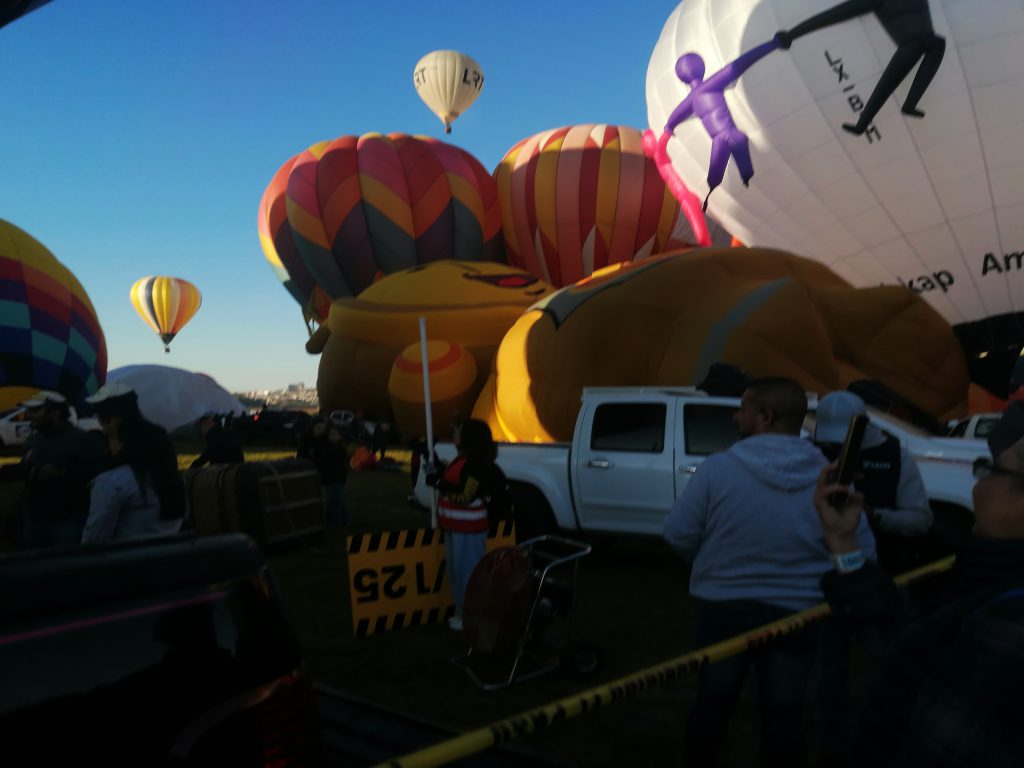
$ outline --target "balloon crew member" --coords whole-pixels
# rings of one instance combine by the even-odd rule
[[[853,485],[863,496],[863,508],[875,536],[879,565],[892,576],[924,564],[915,554],[933,523],[933,515],[917,464],[897,439],[868,424],[860,450],[860,468]],[[819,749],[823,754],[842,755],[848,747],[851,703],[849,658],[850,634],[842,630],[838,622],[830,619],[822,624],[817,669],[816,737]],[[853,392],[840,391],[827,394],[819,401],[815,421],[814,441],[829,461],[836,461],[841,453],[850,421],[854,416],[868,413],[864,401]]]
[[[29,549],[72,546],[80,543],[89,508],[89,481],[105,467],[107,454],[99,433],[82,431],[70,423],[70,407],[65,397],[57,392],[43,391],[21,404],[28,412],[33,430],[26,443],[26,453],[19,464],[0,467],[0,480],[25,483],[23,514],[23,546]]]
[[[457,613],[448,622],[452,629],[461,630],[465,592],[472,572],[485,553],[489,526],[488,508],[494,498],[504,497],[506,484],[504,475],[496,464],[497,449],[487,423],[474,419],[466,419],[461,425],[455,440],[459,453],[452,462],[428,474],[427,482],[437,488],[440,495],[437,515],[438,525],[444,532],[447,568]]]
[[[206,412],[199,418],[198,425],[201,434],[205,440],[205,450],[191,463],[191,468],[201,467],[207,464],[227,464],[244,462],[244,455],[241,447],[234,435],[225,430],[221,425],[218,414],[211,412]]]
[[[341,527],[349,525],[344,493],[349,467],[349,456],[341,427],[329,421],[322,416],[317,416],[311,423],[297,452],[297,457],[311,461],[316,468],[325,490],[327,521],[328,527]]]
[[[185,486],[178,468],[177,452],[166,431],[160,426],[145,419],[139,408],[137,395],[131,387],[122,383],[106,384],[85,401],[93,406],[104,433],[111,443],[117,442],[118,453],[113,456],[113,468],[118,474],[104,479],[98,488],[94,485],[92,502],[98,504],[96,516],[111,515],[110,507],[120,504],[122,509],[127,511],[127,518],[110,529],[109,522],[97,525],[89,540],[98,541],[103,532],[109,531],[111,536],[144,533],[166,533],[178,530],[186,524],[187,506]],[[136,490],[142,492],[140,477],[150,482],[159,502],[159,523],[152,522],[137,504],[129,480],[129,473],[139,486]],[[147,520],[138,531],[140,517]],[[90,520],[94,514],[90,508]]]
[[[148,431],[143,420],[105,419],[103,428],[114,467],[96,476],[91,483],[90,507],[82,538],[82,544],[98,543],[129,538],[176,534],[184,523],[181,517],[162,519],[160,497],[157,491],[157,477],[163,487],[174,482],[178,473],[177,467],[161,460],[163,454],[148,450]],[[173,472],[173,477],[159,477]]]

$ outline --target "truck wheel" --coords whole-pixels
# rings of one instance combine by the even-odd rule
[[[521,483],[510,483],[510,494],[513,506],[517,543],[525,541],[538,536],[555,533],[557,529],[553,514],[547,501],[541,492],[533,486]]]

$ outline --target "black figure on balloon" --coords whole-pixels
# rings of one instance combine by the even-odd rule
[[[789,48],[793,40],[825,27],[834,25],[873,12],[896,45],[897,49],[860,114],[856,124],[843,124],[843,129],[855,135],[862,135],[885,102],[908,75],[917,62],[921,62],[901,111],[906,115],[920,118],[925,114],[916,107],[940,67],[945,51],[945,39],[935,34],[928,0],[847,0],[802,22],[788,31],[780,31],[776,38],[782,48]]]

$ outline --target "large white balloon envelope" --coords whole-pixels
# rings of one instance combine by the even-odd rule
[[[885,103],[864,135],[855,137],[840,127],[856,120],[897,47],[873,14],[815,31],[755,62],[726,93],[728,110],[739,130],[748,136],[755,175],[745,189],[733,156],[723,184],[710,197],[710,211],[733,235],[750,244],[780,247],[824,262],[856,286],[901,283],[922,294],[952,325],[1024,312],[1024,0],[930,0],[934,32],[946,39],[945,57],[919,105],[923,119],[902,115],[914,70]],[[650,60],[646,87],[649,123],[656,136],[691,89],[677,75],[676,63],[684,53],[700,54],[708,77],[749,50],[838,3],[830,0],[683,0],[667,21]],[[667,144],[672,166],[686,185],[702,196],[706,192],[712,139],[699,118],[682,121]],[[1001,342],[1024,342],[1024,323],[1002,316]]]

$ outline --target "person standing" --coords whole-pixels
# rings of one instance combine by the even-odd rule
[[[221,426],[218,414],[211,412],[206,412],[200,417],[198,424],[201,434],[205,440],[205,449],[191,464],[192,468],[202,467],[207,464],[220,464],[241,463],[245,461],[243,452],[236,438]]]
[[[924,601],[911,602],[882,569],[866,557],[856,534],[865,517],[860,494],[830,481],[827,468],[820,476],[814,499],[823,538],[834,567],[824,574],[821,583],[835,616],[851,630],[869,632],[886,640],[874,681],[866,690],[851,743],[851,765],[875,768],[952,768],[956,766],[985,766],[989,768],[1019,767],[1024,749],[1024,717],[1020,704],[1021,685],[1024,680],[1024,404],[1012,403],[987,438],[992,458],[980,458],[974,463],[974,530],[950,571],[937,576]],[[846,503],[835,504],[837,492]]]
[[[89,483],[105,466],[107,455],[101,436],[97,433],[85,432],[70,424],[70,407],[65,397],[57,392],[43,391],[20,404],[27,409],[33,430],[26,443],[26,452],[20,464],[0,467],[0,480],[25,482],[23,515],[23,546],[31,549],[79,545],[89,509]]]
[[[753,380],[743,395],[735,420],[742,438],[728,450],[705,459],[677,499],[665,522],[664,537],[692,566],[690,593],[700,603],[695,645],[701,648],[815,605],[824,599],[818,581],[829,565],[812,500],[817,478],[826,461],[820,450],[799,435],[807,409],[806,394],[796,382],[782,377]],[[758,675],[761,722],[761,764],[767,766],[801,766],[806,764],[802,717],[806,689],[814,658],[815,635],[799,633],[701,668],[697,695],[686,724],[685,765],[715,766],[748,669],[753,665]],[[874,555],[874,539],[865,521],[856,534],[864,552]]]
[[[456,611],[448,623],[452,629],[461,630],[465,592],[473,570],[485,554],[489,527],[488,507],[492,499],[502,497],[506,494],[506,479],[496,463],[497,449],[487,423],[473,419],[467,419],[461,423],[455,441],[458,451],[456,458],[449,464],[428,475],[427,482],[436,486],[440,494],[437,515],[438,526],[444,533],[447,569]]]
[[[105,435],[110,436],[130,435],[126,438],[116,438],[124,445],[128,445],[127,452],[115,460],[117,466],[134,463],[145,467],[159,501],[159,519],[168,529],[183,527],[187,522],[187,501],[184,483],[178,469],[177,451],[164,428],[145,419],[139,408],[137,395],[131,387],[123,383],[115,382],[102,387],[85,401],[92,405]],[[119,474],[124,476],[123,469]]]
[[[108,420],[103,427],[114,466],[93,479],[91,485],[89,514],[84,527],[81,543],[88,544],[146,536],[170,535],[178,532],[183,524],[180,517],[162,519],[160,498],[154,478],[160,473],[169,471],[169,467],[160,462],[153,462],[155,454],[147,449],[147,431],[140,420]]]
[[[853,485],[862,495],[864,512],[875,536],[879,565],[892,576],[924,564],[918,554],[933,523],[933,515],[919,469],[906,448],[895,438],[869,423],[863,437],[858,471]],[[844,755],[848,748],[851,693],[850,691],[849,648],[851,637],[836,621],[830,619],[822,623],[817,668],[815,720],[817,748],[824,755]],[[856,416],[868,413],[864,401],[851,391],[836,391],[828,394],[819,401],[816,413],[814,441],[829,461],[836,461],[841,453],[850,421]]]
[[[297,453],[297,458],[304,459],[313,462],[324,486],[328,527],[343,527],[349,525],[345,500],[345,485],[349,469],[349,456],[341,427],[318,415],[311,423]]]

